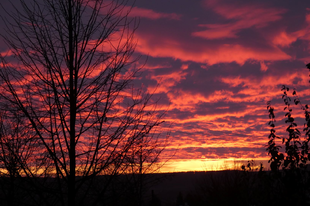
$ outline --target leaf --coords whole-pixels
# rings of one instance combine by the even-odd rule
[[[286,89],[285,85],[282,85],[281,91],[285,90]]]
[[[274,138],[275,136],[275,134],[273,133],[269,133],[271,134],[267,137],[270,139],[270,138]],[[272,141],[271,139],[270,141]],[[268,142],[268,144],[269,144],[269,143]]]

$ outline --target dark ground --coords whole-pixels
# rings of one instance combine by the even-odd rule
[[[228,170],[226,171],[196,172],[191,172],[160,174],[148,174],[144,176],[144,183],[149,183],[142,189],[143,201],[139,201],[137,182],[128,179],[133,175],[121,176],[117,179],[118,183],[111,186],[105,196],[100,196],[101,201],[95,206],[182,206],[226,206],[230,205],[247,206],[286,206],[310,205],[310,190],[309,171],[299,172],[280,171],[278,175],[270,172],[258,172],[234,170]],[[16,206],[27,205],[45,205],[41,198],[37,195],[37,191],[27,183],[30,179],[23,178],[17,180],[12,189],[10,179],[1,177],[0,187],[0,205]],[[57,201],[53,195],[53,191],[44,191],[45,198],[50,198],[49,205],[59,205],[59,201]],[[100,176],[96,178],[96,184],[98,188],[102,188],[105,184],[104,183],[109,176]],[[92,199],[90,195],[86,202],[79,202],[81,206],[88,205]],[[55,180],[49,179],[43,183],[53,185]],[[96,193],[98,190],[92,187],[94,197],[99,197]],[[40,204],[31,204],[36,202]],[[14,197],[13,202],[11,197]],[[33,197],[28,195],[34,195]]]

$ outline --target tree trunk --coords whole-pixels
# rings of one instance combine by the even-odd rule
[[[74,50],[73,45],[74,41],[73,36],[72,8],[72,4],[71,0],[68,0],[69,22],[68,28],[69,30],[69,57],[68,59],[69,63],[70,77],[70,147],[69,154],[70,166],[70,170],[68,190],[68,205],[71,206],[75,206],[75,171],[76,167],[75,152],[75,132],[76,110],[76,96],[75,92],[76,92],[74,84],[75,76],[75,71],[73,61],[74,63]]]

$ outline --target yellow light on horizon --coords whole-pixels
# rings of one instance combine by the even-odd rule
[[[235,170],[239,169],[240,171],[242,164],[246,165],[250,160],[240,159],[195,159],[191,160],[178,160],[172,161],[172,160],[168,162],[164,165],[162,167],[160,170],[161,173],[182,172],[197,171],[210,171],[231,170]],[[253,159],[255,164],[253,168],[258,168],[261,162],[263,164],[264,170],[269,170],[268,160],[267,158],[265,159]]]

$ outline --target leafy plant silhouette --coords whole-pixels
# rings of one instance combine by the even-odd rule
[[[293,204],[301,204],[308,205],[310,184],[309,177],[310,174],[307,168],[307,164],[310,159],[309,149],[310,133],[310,117],[308,104],[303,104],[297,94],[296,89],[290,90],[288,86],[283,85],[281,89],[283,92],[282,98],[285,104],[284,109],[286,118],[285,123],[287,124],[286,131],[289,135],[286,137],[280,137],[276,135],[275,124],[275,117],[274,108],[271,104],[271,102],[267,102],[267,108],[270,120],[268,124],[271,128],[270,130],[269,139],[266,150],[271,157],[269,161],[271,170],[272,171],[270,176],[275,185],[274,190],[277,190],[280,197],[277,201],[281,201],[284,205]],[[303,131],[305,134],[305,138],[302,138],[302,132],[296,127],[298,126],[292,113],[293,109],[292,110],[293,105],[299,106],[303,110],[305,122],[303,127]],[[277,144],[277,139],[281,140],[282,145]],[[284,152],[280,152],[280,148],[284,145]],[[310,63],[305,66],[310,70]],[[292,98],[289,96],[291,91]]]
[[[292,93],[294,105],[300,105],[302,110],[304,111],[306,124],[305,122],[304,126],[303,131],[306,137],[304,140],[301,140],[301,133],[297,127],[297,124],[294,119],[292,113],[292,106],[291,104],[292,100],[289,96],[288,92],[290,91],[289,87],[283,85],[281,91],[283,91],[282,98],[285,104],[284,111],[286,111],[285,117],[287,118],[284,122],[288,124],[286,131],[289,133],[287,138],[277,136],[275,128],[275,118],[274,107],[272,107],[271,102],[267,102],[267,108],[269,115],[270,120],[268,124],[271,128],[270,131],[268,144],[266,149],[271,156],[269,161],[272,172],[279,170],[282,164],[283,169],[291,169],[302,168],[306,167],[307,162],[310,158],[309,150],[310,132],[310,120],[309,107],[307,104],[303,105],[300,100],[295,89],[294,89]],[[276,144],[276,139],[281,139],[283,144],[285,145],[285,155],[278,150],[282,147]],[[310,71],[310,63],[306,65]]]

